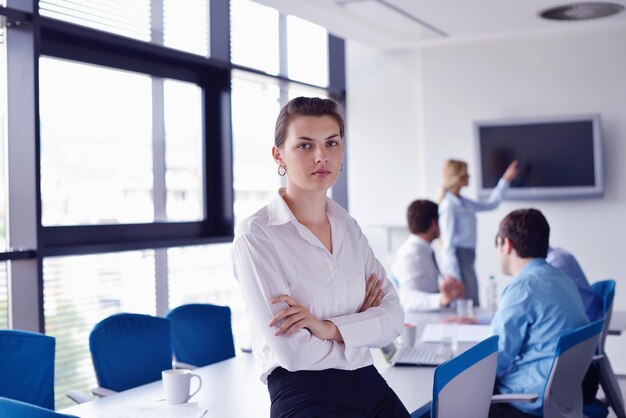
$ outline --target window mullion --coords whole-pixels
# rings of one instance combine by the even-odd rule
[[[34,35],[31,27],[17,27],[6,30],[7,76],[7,119],[8,203],[7,209],[8,213],[9,246],[13,248],[37,248],[37,234],[40,223],[38,216],[38,178],[36,116],[36,98],[37,75]],[[10,328],[37,331],[43,331],[42,294],[40,275],[41,263],[36,259],[12,261],[8,267],[10,301],[19,301],[19,303],[10,303]]]

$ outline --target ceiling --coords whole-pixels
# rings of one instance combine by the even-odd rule
[[[610,26],[626,26],[626,11],[610,17],[580,22],[562,22],[542,19],[537,15],[543,10],[568,3],[564,0],[254,0],[260,3],[273,7],[285,14],[292,14],[325,27],[332,33],[340,37],[352,40],[383,50],[391,50],[413,48],[425,42],[474,38],[490,38],[508,36],[522,36],[549,31],[593,30]],[[626,0],[608,0],[622,5],[626,7]],[[581,0],[570,0],[574,3]]]

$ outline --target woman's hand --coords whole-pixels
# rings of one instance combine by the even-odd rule
[[[511,163],[507,168],[504,173],[502,177],[507,181],[510,182],[517,177],[519,164],[517,160],[515,160],[511,162]]]
[[[289,336],[304,328],[308,329],[312,335],[323,340],[332,340],[343,341],[340,332],[333,322],[325,320],[320,320],[311,314],[307,308],[301,305],[294,299],[288,295],[279,295],[271,300],[272,304],[284,302],[289,306],[276,314],[271,320],[269,324],[270,328],[276,326],[280,323],[275,333],[276,336],[282,335]]]
[[[382,299],[384,295],[382,288],[382,281],[377,279],[376,275],[372,274],[369,278],[366,284],[365,298],[361,307],[358,312],[363,312],[371,307],[375,307],[379,306]]]

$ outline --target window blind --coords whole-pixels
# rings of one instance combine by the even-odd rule
[[[40,15],[44,16],[128,37],[145,41],[149,41],[151,37],[150,12],[150,0],[39,0]]]
[[[39,0],[40,15],[134,39],[166,45],[165,46],[208,57],[210,53],[209,30],[209,0],[43,0]],[[162,21],[155,21],[155,15],[160,20],[162,15]],[[162,8],[162,13],[156,12]]]
[[[45,258],[43,265],[44,287],[44,317],[46,334],[56,337],[55,383],[55,404],[58,409],[72,404],[65,396],[67,389],[78,389],[88,393],[96,384],[88,344],[88,336],[95,323],[113,314],[121,312],[132,312],[155,315],[156,311],[154,250],[146,250],[109,254]]]

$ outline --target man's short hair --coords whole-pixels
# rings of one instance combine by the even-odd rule
[[[524,258],[533,258],[538,257],[545,258],[547,255],[549,244],[550,227],[545,217],[539,210],[533,208],[516,210],[508,214],[501,222],[499,228],[498,235],[501,239],[508,238],[511,242],[519,257]]]
[[[432,201],[426,200],[414,200],[409,206],[407,210],[407,219],[410,232],[416,234],[426,232],[432,224],[433,219],[434,220],[438,221],[438,205]]]

